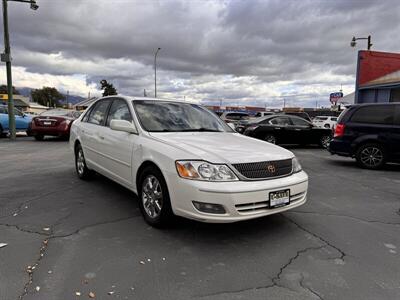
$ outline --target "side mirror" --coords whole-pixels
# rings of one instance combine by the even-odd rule
[[[134,123],[126,120],[111,120],[110,127],[113,130],[120,131],[137,134],[138,132],[136,127]]]

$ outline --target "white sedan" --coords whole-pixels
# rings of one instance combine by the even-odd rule
[[[316,116],[313,120],[313,124],[319,127],[324,128],[334,128],[335,124],[336,125],[338,117],[330,116]]]
[[[133,191],[139,196],[139,205],[146,221],[153,226],[164,226],[176,215],[204,222],[232,222],[265,216],[298,207],[306,202],[308,183],[308,177],[292,152],[275,145],[248,137],[235,132],[213,113],[199,105],[184,102],[145,98],[135,98],[113,96],[100,99],[90,106],[72,125],[70,137],[70,145],[75,157],[75,165],[78,176],[82,179],[88,179],[95,171],[111,179]]]

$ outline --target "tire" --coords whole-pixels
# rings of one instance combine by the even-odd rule
[[[7,133],[4,133],[3,130],[2,126],[0,124],[0,138],[7,137]]]
[[[374,143],[368,143],[363,145],[362,145],[357,149],[356,154],[356,160],[358,165],[363,168],[376,170],[381,168],[385,165],[386,161],[386,155],[384,147],[382,145]]]
[[[165,227],[170,224],[174,217],[172,209],[167,185],[164,178],[159,169],[154,166],[147,166],[141,173],[139,177],[138,186],[139,207],[146,222],[154,227],[160,228]]]
[[[276,144],[277,142],[277,140],[275,136],[271,134],[267,134],[269,135],[264,136],[263,140],[272,144]]]
[[[319,143],[322,148],[327,149],[329,146],[329,144],[331,140],[332,139],[330,135],[323,135],[320,139]]]
[[[330,129],[330,125],[329,124],[325,124],[324,127],[325,128]]]
[[[43,135],[37,134],[35,135],[34,136],[35,140],[39,141],[43,141],[44,137]]]
[[[87,180],[91,178],[92,178],[94,172],[92,170],[88,169],[86,163],[82,147],[79,143],[76,147],[75,154],[75,166],[78,177],[83,180]]]

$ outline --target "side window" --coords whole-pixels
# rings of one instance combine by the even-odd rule
[[[95,104],[95,106],[92,110],[88,119],[88,123],[90,123],[98,125],[103,125],[105,120],[107,110],[110,103],[110,100],[102,100]]]
[[[291,118],[291,120],[294,126],[299,126],[308,127],[310,124],[306,121],[302,119],[298,118]]]
[[[270,124],[282,126],[286,126],[290,125],[290,122],[288,117],[277,117],[270,120]]]
[[[20,110],[16,109],[14,109],[14,115],[17,116],[23,116],[23,114]]]
[[[82,117],[82,122],[87,122],[89,117],[91,113],[91,112],[96,105],[95,103],[94,105],[93,105],[88,109],[90,110],[87,110],[83,118]]]
[[[127,102],[121,99],[117,99],[115,100],[114,100],[110,108],[109,113],[107,119],[106,126],[110,126],[111,120],[123,120],[132,121],[132,119]]]
[[[394,121],[394,113],[395,107],[392,105],[381,105],[375,106],[368,106],[359,108],[353,115],[350,122],[360,123],[377,124],[381,124],[392,125]]]

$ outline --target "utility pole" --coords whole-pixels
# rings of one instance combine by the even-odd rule
[[[68,107],[69,101],[68,103],[69,99],[69,91],[67,91],[66,100],[67,109]]]
[[[8,109],[9,125],[10,139],[15,141],[16,137],[16,130],[14,110],[14,106],[12,86],[11,58],[11,52],[9,39],[8,18],[8,5],[7,0],[3,0],[3,10],[4,32],[4,37],[5,51],[2,57],[2,61],[6,62],[7,83],[8,101]]]
[[[154,78],[155,82],[154,80],[155,90],[154,88],[155,92],[155,98],[157,98],[157,76],[156,72],[157,68],[156,63],[157,55],[159,51],[160,49],[161,51],[161,48],[157,48],[157,49],[154,56]]]
[[[13,89],[12,82],[11,59],[11,52],[9,35],[8,20],[8,5],[7,1],[22,2],[31,4],[30,9],[37,10],[39,6],[37,5],[35,0],[2,0],[3,8],[4,39],[5,51],[1,55],[1,61],[6,63],[7,82],[8,102],[8,111],[9,125],[10,139],[15,141],[16,137],[16,130],[14,108]]]

